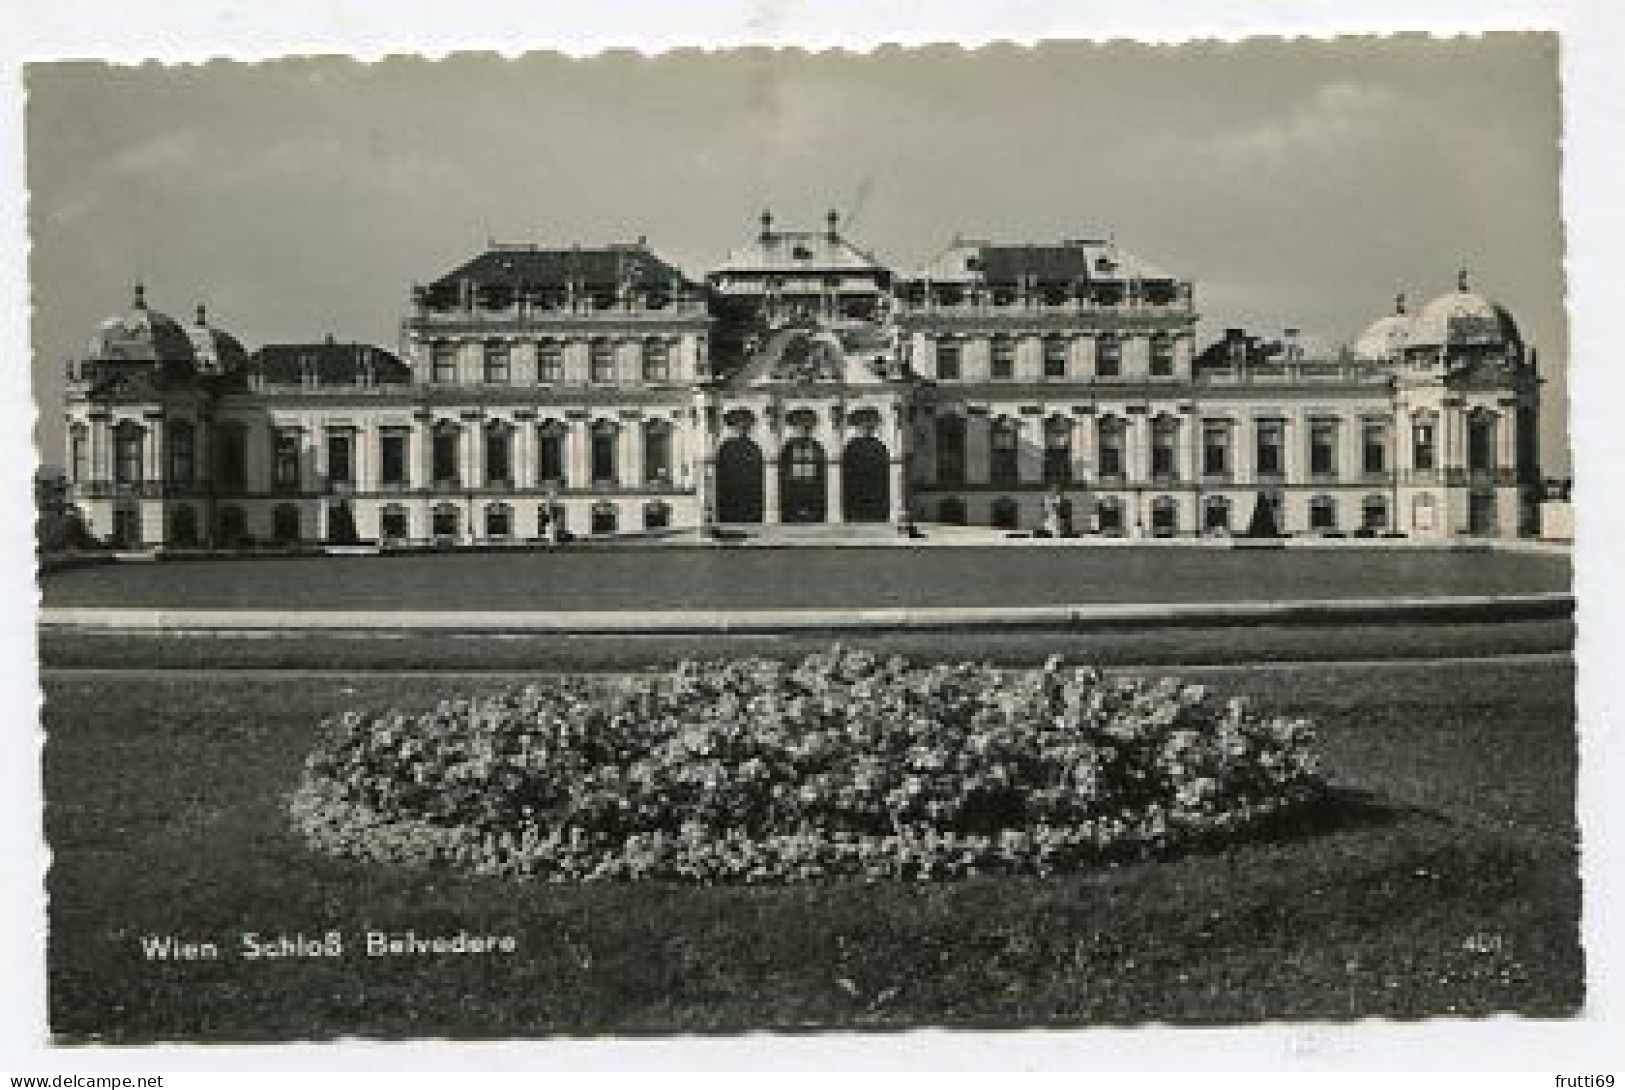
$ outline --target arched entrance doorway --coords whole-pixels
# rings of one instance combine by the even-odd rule
[[[846,446],[842,461],[842,496],[844,519],[849,522],[883,522],[887,520],[890,506],[889,483],[889,456],[886,446],[877,438],[865,436],[853,439]]]
[[[790,440],[784,447],[780,460],[781,521],[788,523],[817,523],[825,521],[827,514],[825,453],[822,446],[814,439],[803,437]]]
[[[717,520],[724,523],[756,523],[764,520],[764,465],[762,453],[755,442],[745,437],[734,437],[723,442],[718,449],[716,464]]]

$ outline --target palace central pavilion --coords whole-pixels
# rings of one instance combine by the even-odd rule
[[[189,324],[152,310],[138,287],[131,310],[104,322],[69,372],[66,455],[71,495],[94,536],[120,548],[172,550],[328,544],[481,545],[617,535],[760,531],[785,524],[847,524],[839,532],[947,534],[952,525],[1067,536],[1332,535],[1436,539],[1533,533],[1539,488],[1536,361],[1507,310],[1472,290],[1466,279],[1411,313],[1402,299],[1346,349],[1317,352],[1291,332],[1268,340],[1235,330],[1199,349],[1194,285],[1099,239],[1032,245],[958,239],[918,271],[898,273],[843,237],[832,213],[824,230],[782,230],[764,213],[758,233],[697,281],[640,242],[563,248],[497,244],[413,291],[396,350],[329,340],[247,349],[199,308]]]

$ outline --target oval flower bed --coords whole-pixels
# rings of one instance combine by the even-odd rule
[[[1322,790],[1308,722],[1267,716],[1172,679],[1134,680],[1052,662],[1041,669],[1007,670],[971,664],[921,666],[836,647],[792,664],[756,659],[681,664],[669,672],[606,679],[551,679],[478,698],[448,701],[425,713],[344,714],[325,723],[289,806],[297,829],[316,849],[345,857],[564,881],[666,879],[706,882],[784,882],[831,876],[934,879],[988,871],[1045,872],[1231,833],[1315,798]]]

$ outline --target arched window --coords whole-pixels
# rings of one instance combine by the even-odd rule
[[[1099,533],[1111,536],[1121,536],[1124,531],[1123,509],[1121,500],[1114,496],[1104,496],[1097,501],[1096,512],[1096,522]]]
[[[432,513],[432,534],[438,540],[448,540],[455,539],[459,533],[461,511],[458,505],[453,503],[442,503],[435,506]]]
[[[965,525],[967,520],[967,513],[965,501],[958,497],[947,497],[938,502],[938,522],[947,525]]]
[[[1310,529],[1317,532],[1329,532],[1337,529],[1336,499],[1328,495],[1318,495],[1311,498],[1309,506],[1309,515]]]
[[[1015,421],[1002,417],[992,422],[989,441],[990,455],[989,480],[996,484],[1013,484],[1019,480],[1019,427]]]
[[[489,504],[485,507],[485,537],[492,539],[506,539],[511,537],[513,531],[511,507],[505,503],[498,502]]]
[[[300,516],[298,508],[291,504],[279,504],[273,511],[272,539],[276,544],[285,545],[297,543],[301,536]]]
[[[1379,493],[1365,495],[1361,504],[1361,529],[1363,533],[1373,534],[1386,531],[1389,525],[1387,497]]]
[[[173,509],[170,516],[169,543],[177,547],[186,548],[195,547],[198,543],[198,534],[195,508],[189,505],[182,505]]]
[[[406,507],[400,504],[388,504],[382,509],[380,519],[380,535],[385,544],[406,541],[410,535],[409,513]]]
[[[1203,508],[1203,530],[1209,533],[1228,533],[1231,529],[1231,505],[1229,499],[1223,496],[1209,496],[1204,499]]]
[[[591,531],[593,535],[609,535],[617,532],[618,524],[618,513],[616,505],[609,501],[600,501],[593,504],[591,511]]]
[[[994,500],[991,506],[991,519],[993,527],[998,529],[1013,530],[1017,529],[1019,525],[1019,510],[1016,501],[1006,496],[1001,496]]]
[[[223,547],[230,548],[239,547],[247,543],[247,523],[245,511],[242,507],[233,504],[220,507],[217,511],[217,544]]]
[[[937,482],[943,484],[961,484],[965,481],[966,423],[963,417],[955,415],[944,415],[936,418],[936,446]]]
[[[654,500],[645,503],[643,509],[643,521],[645,529],[654,530],[663,529],[670,526],[671,518],[671,506],[664,501]]]
[[[1072,477],[1072,421],[1063,417],[1054,416],[1045,421],[1045,438],[1043,475],[1045,483],[1058,484],[1070,483]]]

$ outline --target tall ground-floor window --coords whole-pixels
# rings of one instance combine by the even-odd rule
[[[432,440],[432,475],[434,484],[440,486],[454,486],[460,483],[459,458],[460,435],[455,428],[440,428],[435,431]]]
[[[432,532],[437,539],[454,538],[458,535],[460,522],[460,508],[454,503],[443,503],[435,506],[432,513]]]
[[[272,529],[272,539],[276,544],[285,545],[297,543],[301,537],[300,514],[298,508],[291,504],[280,504],[273,510]]]
[[[492,425],[487,428],[484,435],[485,451],[485,477],[487,487],[505,487],[512,481],[511,431],[505,425]]]
[[[944,484],[962,484],[965,479],[966,453],[966,422],[962,416],[946,415],[936,418],[936,442],[937,482]]]
[[[654,425],[646,428],[644,432],[644,480],[649,483],[658,484],[668,483],[671,478],[671,457],[672,433],[670,428],[662,425]]]
[[[182,485],[191,485],[195,477],[195,447],[194,430],[190,423],[183,421],[177,421],[168,428],[167,438],[169,450],[168,478],[171,483]]]
[[[1104,417],[1098,423],[1097,467],[1100,478],[1107,480],[1121,479],[1125,474],[1124,453],[1126,424],[1119,417]]]
[[[1151,503],[1151,533],[1157,537],[1173,537],[1178,531],[1178,504],[1174,498],[1166,496],[1158,496]]]
[[[198,543],[198,529],[195,509],[190,505],[180,505],[171,512],[169,530],[169,544],[183,548],[195,547]]]
[[[512,509],[508,504],[499,502],[487,505],[485,512],[485,537],[495,539],[506,539],[512,535]]]
[[[1069,483],[1072,478],[1072,422],[1067,418],[1053,417],[1045,422],[1045,441],[1043,471],[1044,482],[1054,484]]]
[[[1337,520],[1336,501],[1332,496],[1319,495],[1312,498],[1309,505],[1309,518],[1311,531],[1324,532],[1337,530]]]
[[[405,431],[391,430],[380,433],[380,459],[379,468],[381,485],[386,488],[405,488],[409,481],[408,471],[409,436]]]
[[[241,546],[246,543],[248,537],[246,513],[242,507],[232,504],[219,507],[216,514],[216,536],[218,545],[229,548]]]
[[[1362,499],[1361,512],[1361,529],[1367,532],[1377,532],[1387,530],[1389,522],[1387,497],[1380,494],[1369,494]]]
[[[543,426],[538,433],[538,480],[545,485],[550,482],[563,486],[568,484],[565,463],[565,433],[556,426]]]
[[[142,470],[144,435],[138,425],[121,423],[114,433],[114,479],[116,483],[126,485],[141,484],[143,477]]]
[[[1098,499],[1096,509],[1096,524],[1099,532],[1106,535],[1121,536],[1124,531],[1124,523],[1122,502],[1116,497],[1109,496]]]
[[[618,430],[613,425],[601,424],[594,427],[591,438],[591,477],[594,484],[610,484],[618,481]]]
[[[380,537],[386,542],[397,542],[407,540],[410,534],[409,511],[401,504],[389,504],[382,509],[380,520]]]
[[[1015,484],[1019,479],[1019,431],[1016,422],[1002,418],[992,422],[990,433],[990,455],[989,478],[994,484]]]

